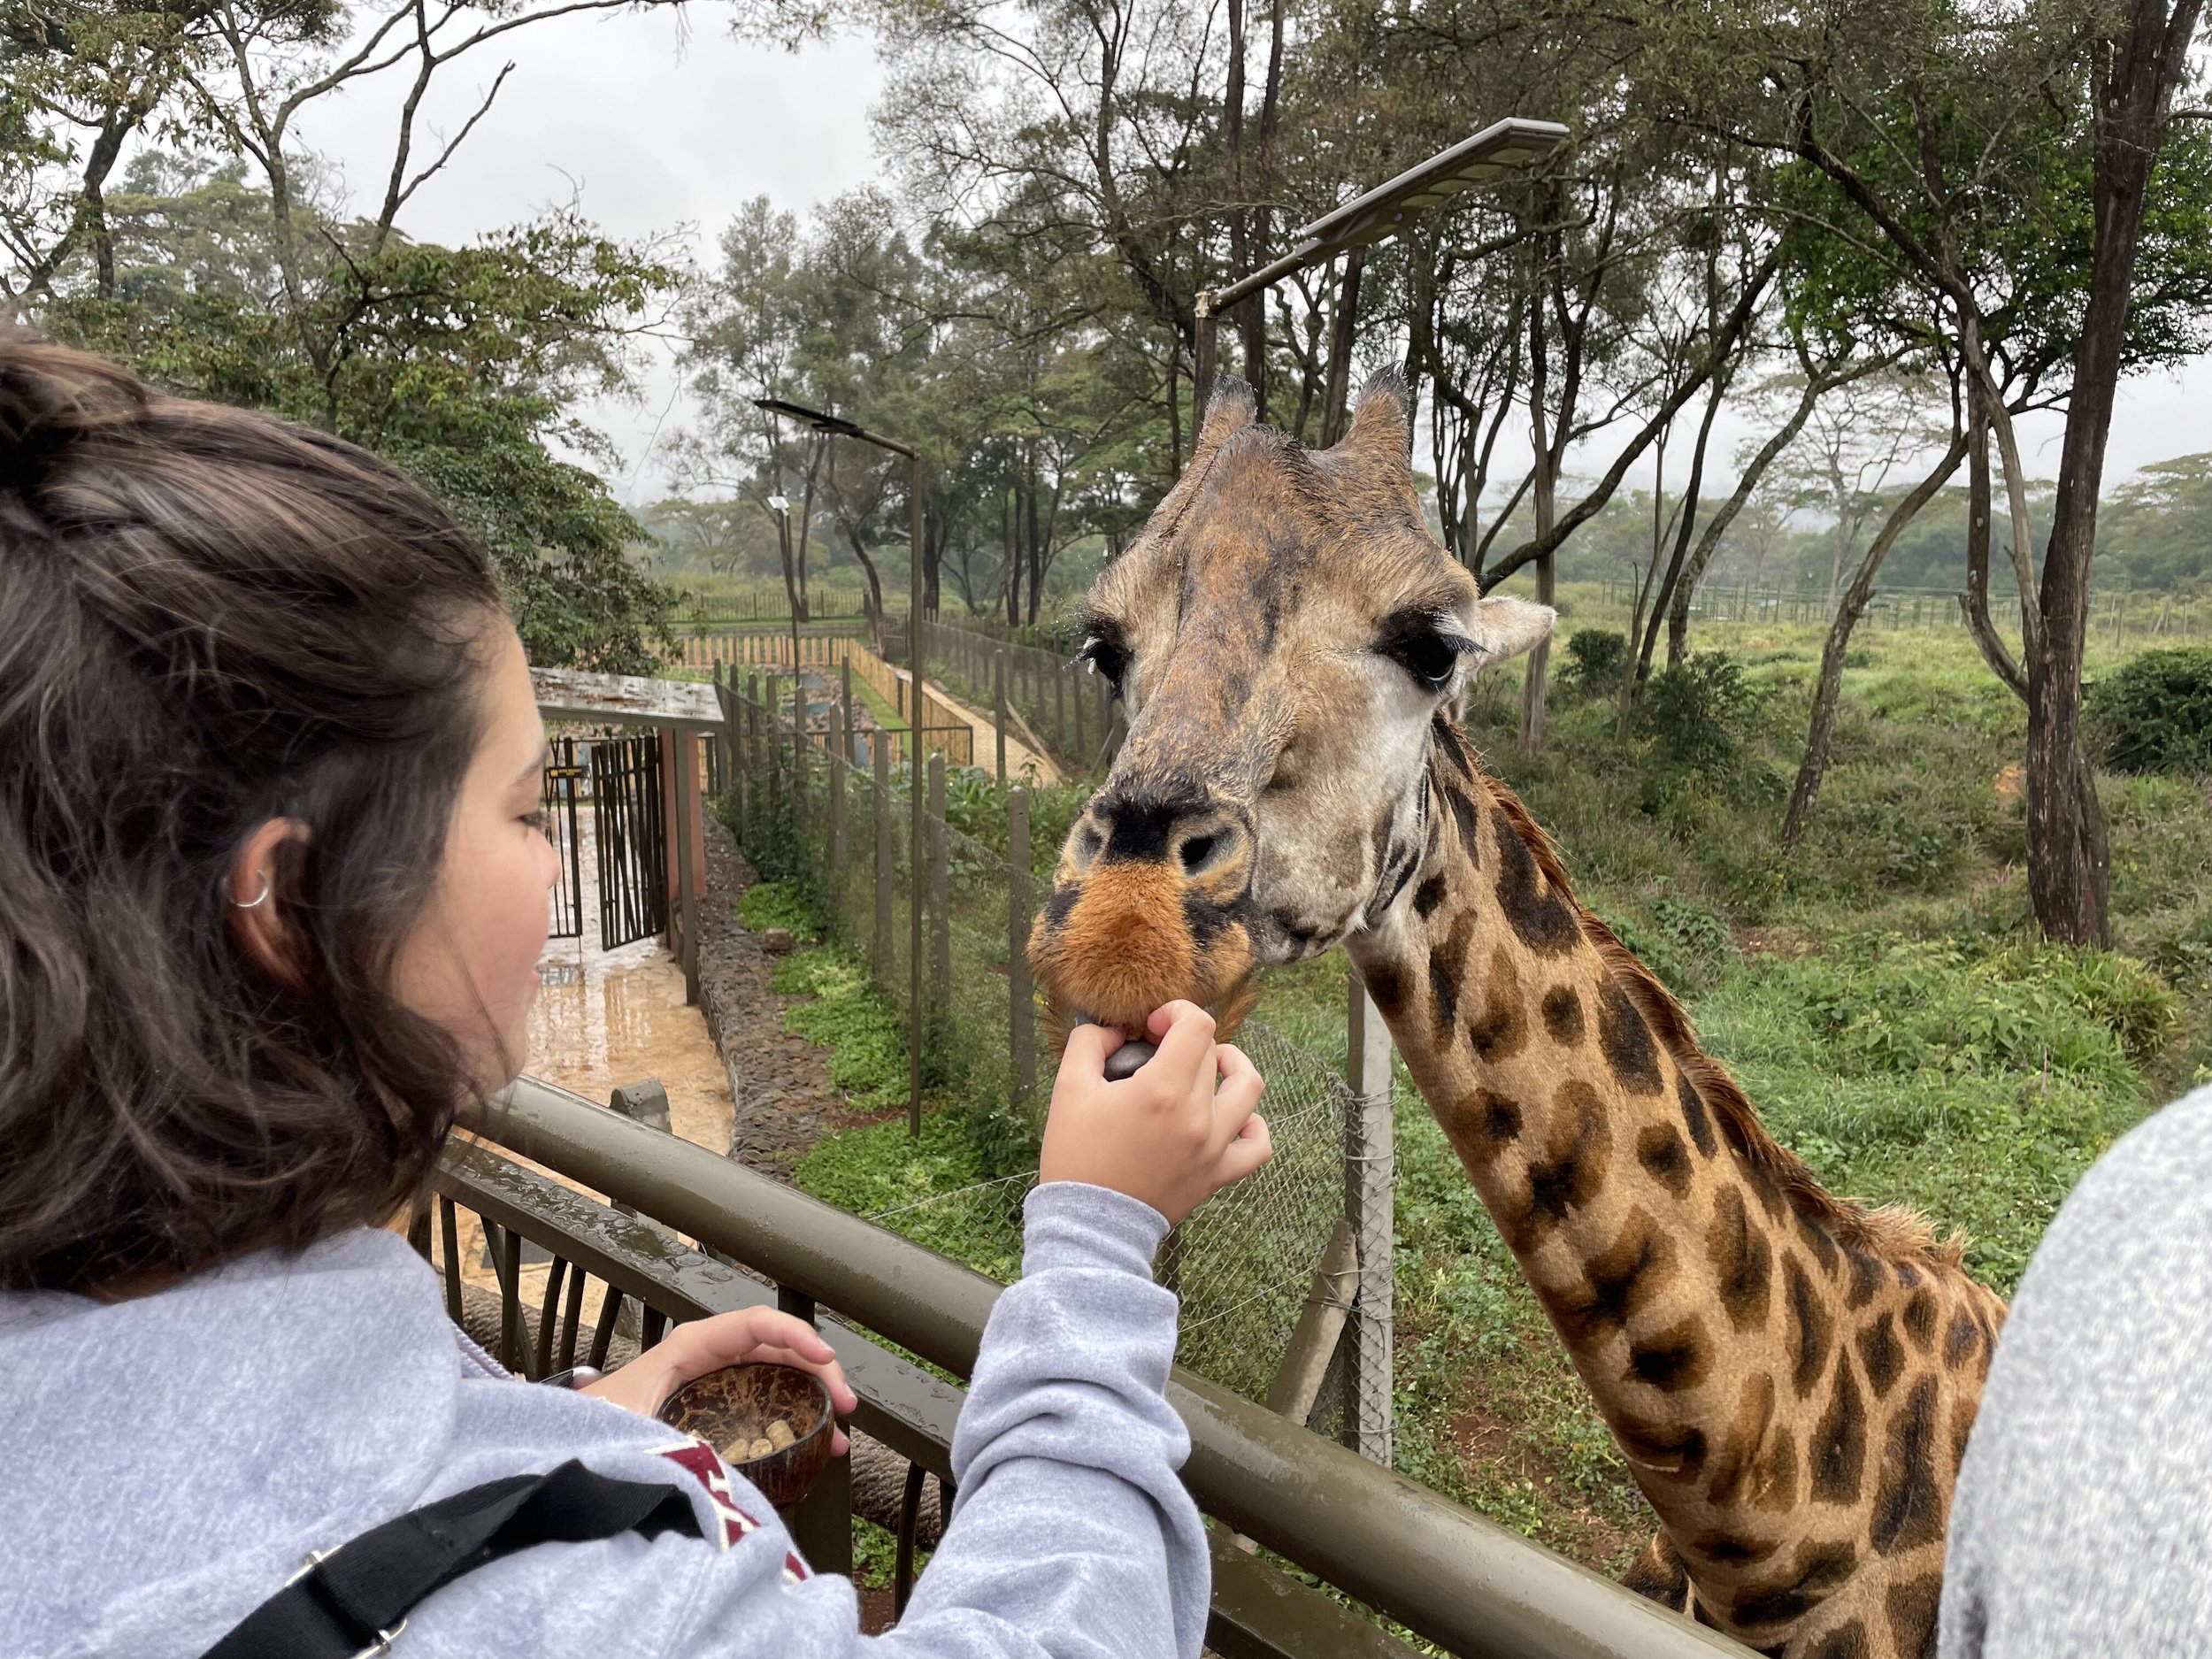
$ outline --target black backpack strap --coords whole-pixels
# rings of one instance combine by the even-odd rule
[[[702,1536],[692,1502],[679,1486],[604,1478],[573,1459],[547,1474],[517,1476],[478,1486],[396,1517],[318,1557],[207,1652],[204,1659],[347,1659],[387,1650],[413,1607],[456,1578],[520,1548],[549,1541],[588,1541],[634,1531],[650,1538],[670,1531]]]

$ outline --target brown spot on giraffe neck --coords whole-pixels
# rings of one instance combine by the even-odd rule
[[[1761,1225],[1751,1217],[1740,1191],[1725,1186],[1718,1193],[1705,1240],[1721,1302],[1736,1332],[1747,1333],[1764,1327],[1770,1312],[1773,1249]]]
[[[1864,1469],[1866,1425],[1864,1404],[1851,1365],[1848,1348],[1839,1348],[1832,1394],[1809,1441],[1812,1495],[1816,1502],[1840,1504],[1856,1503],[1860,1496]]]
[[[1563,1048],[1577,1048],[1582,1041],[1586,1031],[1581,997],[1572,985],[1559,985],[1547,991],[1541,1001],[1540,1012],[1545,1029],[1553,1041]]]
[[[1666,1124],[1648,1124],[1639,1132],[1636,1149],[1639,1162],[1654,1180],[1678,1200],[1686,1196],[1690,1190],[1693,1173],[1691,1161],[1679,1133]]]
[[[1475,1056],[1479,1063],[1498,1064],[1512,1058],[1525,1048],[1528,1032],[1525,992],[1511,954],[1502,944],[1494,949],[1480,1008],[1470,1021],[1467,1033]]]
[[[1894,1332],[1892,1311],[1884,1308],[1860,1335],[1857,1349],[1870,1388],[1878,1400],[1885,1398],[1903,1368],[1905,1356]]]
[[[1618,1083],[1632,1094],[1655,1094],[1664,1086],[1658,1052],[1649,1029],[1624,987],[1609,974],[1598,995],[1598,1031],[1600,1049]]]
[[[1665,1293],[1675,1273],[1673,1245],[1646,1212],[1633,1212],[1612,1244],[1592,1257],[1585,1267],[1582,1285],[1572,1294],[1546,1298],[1563,1333],[1571,1343],[1587,1344],[1624,1326]]]
[[[1887,1430],[1881,1478],[1870,1521],[1868,1536],[1876,1551],[1886,1556],[1941,1540],[1947,1517],[1948,1484],[1939,1478],[1936,1456],[1939,1425],[1936,1420],[1936,1379],[1928,1375],[1914,1383]]]

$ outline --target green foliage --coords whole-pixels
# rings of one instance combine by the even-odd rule
[[[969,1136],[949,1113],[935,1112],[925,1115],[920,1137],[910,1136],[905,1121],[897,1120],[837,1132],[816,1142],[795,1166],[792,1179],[801,1189],[855,1214],[880,1215],[891,1229],[1007,1283],[1019,1275],[1020,1238],[1018,1216],[1003,1208],[986,1212],[922,1202],[939,1194],[973,1185],[987,1177]]]
[[[1599,626],[1580,629],[1566,638],[1565,661],[1561,666],[1555,680],[1555,695],[1568,701],[1617,695],[1629,659],[1629,642],[1625,634]]]
[[[2051,947],[2013,946],[1979,953],[1962,944],[1863,937],[1826,956],[1755,962],[1730,975],[1695,1010],[1710,1048],[1731,1063],[1778,1138],[1799,1152],[1832,1188],[1915,1203],[1942,1221],[1964,1225],[1974,1241],[1969,1266],[2008,1294],[2057,1205],[2089,1164],[2147,1105],[2144,1065],[2176,1027],[2177,1000],[2156,977],[2127,957]]]
[[[827,946],[793,953],[777,964],[770,985],[778,994],[813,997],[814,1001],[795,1005],[787,1015],[787,1029],[832,1050],[828,1064],[829,1078],[858,1110],[877,1110],[904,1103],[908,1094],[909,1057],[903,1025],[895,1010],[875,986],[857,956],[843,947]]]
[[[1632,730],[1653,741],[1667,764],[1713,780],[1739,776],[1744,750],[1763,707],[1763,695],[1734,658],[1722,651],[1694,651],[1681,664],[1654,672],[1633,709]]]
[[[610,457],[605,442],[564,415],[570,399],[621,383],[620,338],[634,316],[675,280],[670,267],[601,235],[572,213],[557,212],[457,249],[437,246],[293,204],[290,237],[281,235],[268,191],[248,185],[241,167],[148,153],[107,204],[116,269],[112,287],[65,287],[37,311],[49,333],[128,363],[157,384],[182,395],[255,407],[337,434],[395,462],[438,497],[491,554],[533,662],[624,672],[650,672],[653,640],[665,637],[668,596],[632,565],[627,548],[640,531],[586,462]]]
[[[1663,891],[1640,908],[1637,915],[1605,910],[1599,914],[1622,943],[1659,977],[1678,996],[1687,997],[1707,989],[1736,959],[1736,949],[1726,922],[1709,907]]]
[[[738,908],[740,918],[747,929],[757,933],[778,926],[790,931],[795,938],[808,938],[814,931],[814,916],[810,896],[798,883],[788,881],[764,881],[756,883],[741,895]]]
[[[2196,648],[2147,651],[2088,687],[2087,709],[2093,733],[2107,765],[2126,772],[2162,772],[2197,776],[2212,773],[2212,649]]]

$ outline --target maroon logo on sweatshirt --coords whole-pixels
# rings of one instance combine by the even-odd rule
[[[657,1454],[690,1474],[704,1490],[721,1528],[719,1548],[728,1548],[760,1527],[760,1524],[735,1503],[729,1472],[714,1449],[696,1440],[687,1440],[678,1446],[664,1448]],[[803,1581],[809,1575],[805,1565],[794,1552],[785,1552],[784,1576],[791,1582]]]

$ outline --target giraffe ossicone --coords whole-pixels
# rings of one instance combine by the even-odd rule
[[[1224,380],[1182,477],[1084,601],[1089,657],[1125,700],[1129,733],[1110,775],[1071,828],[1029,949],[1057,1018],[1090,1018],[1134,1033],[1160,1002],[1187,997],[1234,1029],[1261,971],[1343,946],[1663,1523],[1629,1582],[1759,1648],[1807,1659],[1907,1659],[1932,1649],[1950,1494],[2004,1309],[1916,1216],[1835,1198],[1766,1133],[1733,1078],[1703,1051],[1677,1002],[1573,896],[1554,847],[1510,790],[1482,772],[1456,719],[1474,676],[1546,637],[1550,610],[1482,592],[1427,531],[1412,479],[1404,388],[1389,373],[1365,387],[1345,438],[1317,453],[1256,422],[1249,392]]]

